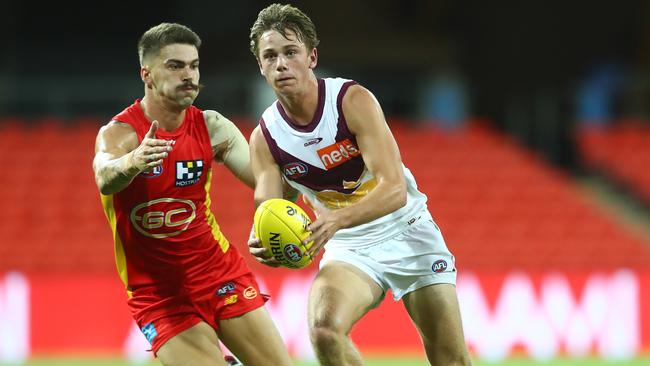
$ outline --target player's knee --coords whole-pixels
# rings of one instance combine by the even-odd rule
[[[327,349],[341,344],[343,339],[346,335],[341,325],[331,317],[325,316],[321,316],[311,320],[310,323],[310,338],[314,347],[321,349]]]
[[[336,349],[338,345],[342,343],[341,340],[342,334],[331,328],[323,326],[317,326],[310,329],[310,339],[312,344],[316,350],[321,351],[326,351]]]

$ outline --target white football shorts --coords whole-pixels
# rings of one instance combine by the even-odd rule
[[[394,300],[398,301],[407,293],[432,284],[446,283],[455,285],[457,273],[455,266],[455,259],[448,249],[439,228],[428,213],[411,225],[408,229],[393,237],[368,247],[357,248],[351,247],[340,247],[333,243],[327,243],[326,249],[320,264],[320,268],[332,261],[340,261],[353,265],[371,277],[385,291],[391,289]]]

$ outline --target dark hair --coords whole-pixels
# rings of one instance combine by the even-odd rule
[[[195,46],[198,50],[201,44],[201,40],[197,34],[189,28],[183,25],[175,23],[162,23],[149,29],[143,34],[138,43],[138,51],[140,63],[143,66],[145,58],[158,55],[161,49],[170,44],[186,44]]]
[[[275,3],[260,11],[256,20],[251,28],[250,37],[250,50],[257,59],[259,51],[258,45],[261,35],[268,30],[276,30],[286,38],[286,30],[288,29],[294,32],[300,41],[302,41],[307,46],[308,50],[315,48],[319,43],[314,25],[310,18],[299,9],[290,5],[284,5]]]

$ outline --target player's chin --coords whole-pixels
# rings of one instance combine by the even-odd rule
[[[277,83],[274,87],[276,93],[282,94],[286,95],[294,93],[296,89],[294,85],[287,84],[277,85]]]
[[[180,106],[184,108],[186,108],[192,105],[197,96],[196,93],[195,95],[189,96],[183,96],[177,99]]]

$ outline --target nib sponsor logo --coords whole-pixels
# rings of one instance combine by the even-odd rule
[[[353,158],[362,155],[358,149],[349,139],[345,139],[345,140],[337,142],[324,148],[317,150],[317,152],[326,170],[328,170],[340,165],[347,161],[351,160]]]

